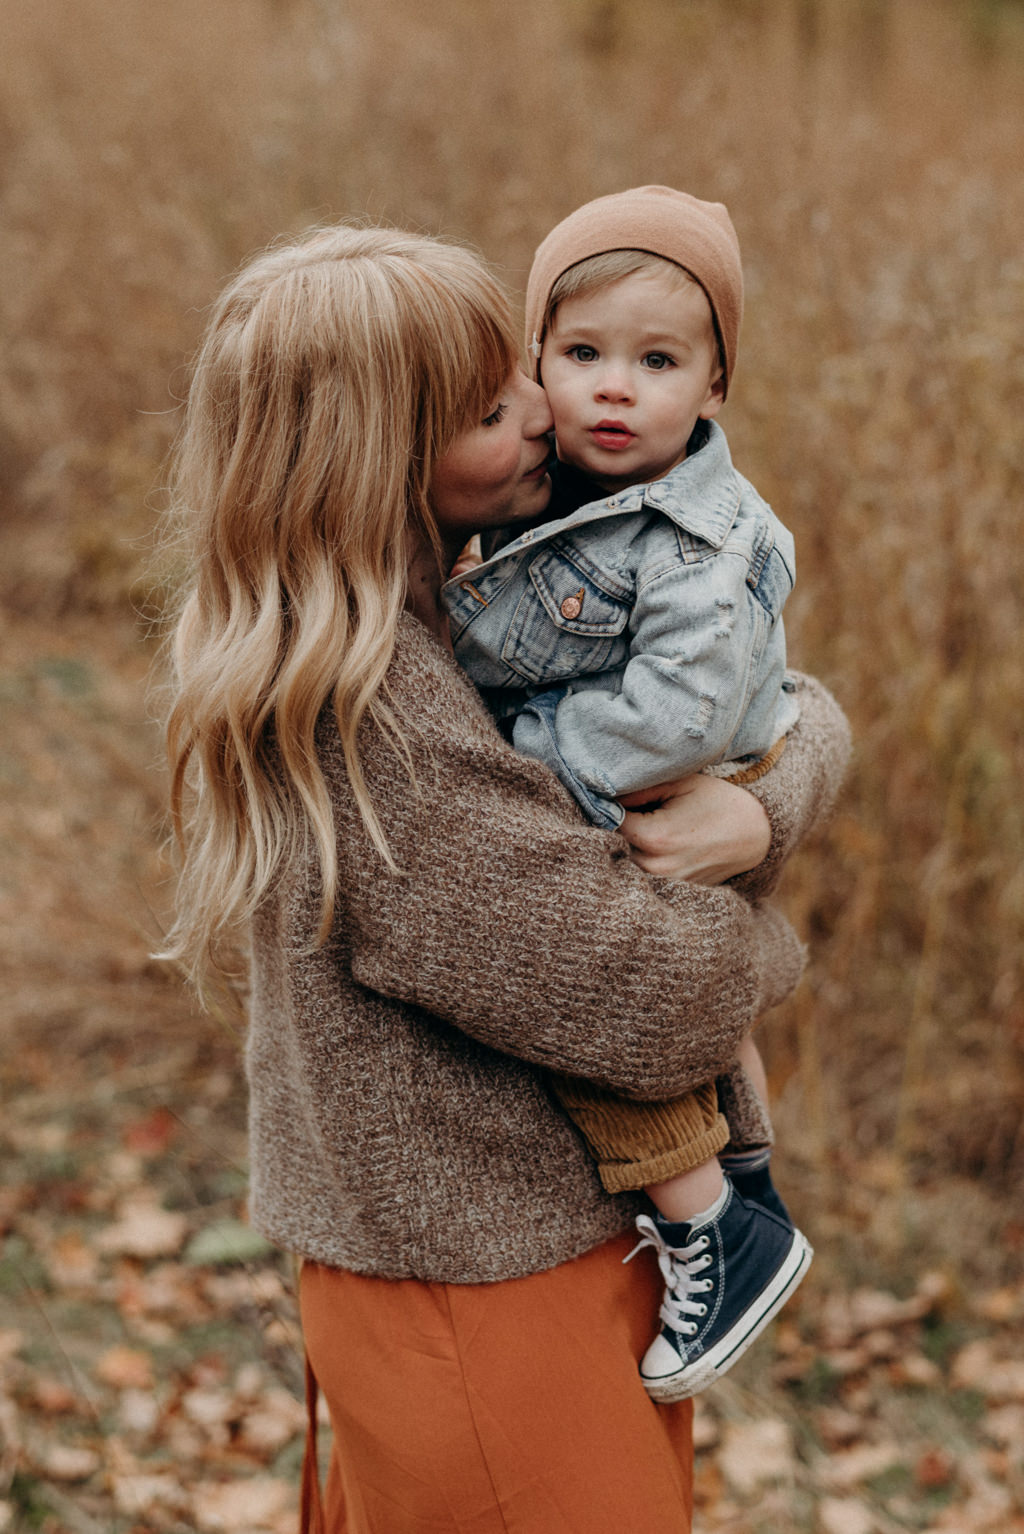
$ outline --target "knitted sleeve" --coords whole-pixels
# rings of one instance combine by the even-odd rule
[[[796,986],[803,952],[784,918],[727,890],[678,883],[659,889],[630,862],[619,836],[589,827],[553,776],[508,748],[465,678],[440,650],[419,640],[397,658],[388,686],[392,704],[407,726],[414,781],[383,737],[369,726],[364,732],[363,763],[367,781],[400,872],[391,872],[371,846],[353,809],[336,746],[325,741],[324,763],[335,794],[342,887],[337,923],[354,980],[368,990],[421,1009],[426,1026],[440,1020],[503,1052],[644,1099],[675,1096],[718,1073],[761,1012]]]
[[[758,867],[730,881],[730,887],[750,899],[761,899],[771,893],[777,885],[788,855],[805,835],[826,816],[836,799],[850,755],[851,739],[848,721],[827,689],[812,677],[796,674],[801,717],[787,737],[786,746],[777,764],[764,776],[747,787],[763,805],[771,821],[772,839],[768,855]]]

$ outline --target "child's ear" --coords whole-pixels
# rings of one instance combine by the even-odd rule
[[[723,371],[719,368],[717,374],[711,381],[705,402],[699,413],[699,419],[709,420],[718,414],[724,402],[725,394],[725,379]]]

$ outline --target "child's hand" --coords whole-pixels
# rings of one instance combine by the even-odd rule
[[[449,574],[449,579],[465,574],[483,562],[480,535],[478,534],[473,536],[460,553]]]
[[[665,878],[717,885],[756,866],[768,854],[772,830],[763,806],[747,790],[717,778],[699,774],[620,797],[627,812],[619,831],[630,845],[632,858],[645,872]]]

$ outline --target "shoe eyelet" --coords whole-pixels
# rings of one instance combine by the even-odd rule
[[[695,1335],[698,1329],[696,1324],[688,1322],[684,1324],[681,1329],[684,1335],[689,1336]]]
[[[697,1307],[698,1313],[702,1316],[706,1316],[708,1309],[707,1305],[702,1303]]]
[[[711,1292],[714,1288],[714,1281],[709,1278],[702,1281],[700,1287],[703,1292]]]

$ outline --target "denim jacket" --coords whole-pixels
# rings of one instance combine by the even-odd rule
[[[683,776],[713,763],[761,755],[795,723],[799,706],[785,680],[785,644],[781,613],[796,573],[793,538],[749,482],[734,469],[723,430],[711,421],[702,445],[665,477],[581,506],[571,514],[520,533],[473,570],[446,583],[441,596],[448,612],[455,655],[500,715],[515,714],[512,738],[517,749],[548,764],[594,822],[613,829],[624,815],[616,796]]]

